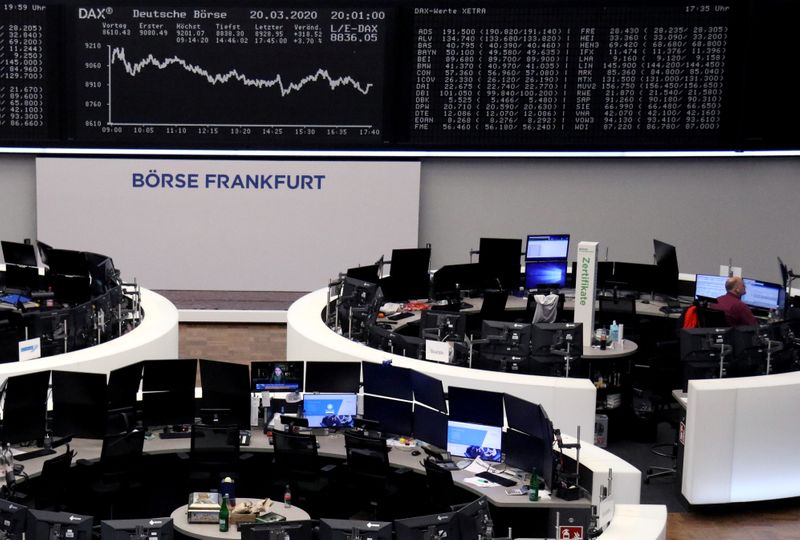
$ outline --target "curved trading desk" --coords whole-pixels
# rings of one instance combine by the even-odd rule
[[[9,376],[47,370],[77,371],[106,374],[112,370],[146,359],[178,357],[178,310],[169,300],[147,289],[140,289],[141,305],[144,315],[142,323],[128,333],[112,340],[95,346],[63,354],[22,362],[15,362],[0,364],[0,384]]]

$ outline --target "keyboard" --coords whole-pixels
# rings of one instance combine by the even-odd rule
[[[181,432],[172,431],[167,433],[162,432],[158,434],[160,439],[180,439],[191,438],[191,431]]]
[[[476,476],[505,487],[516,485],[516,481],[506,477],[501,476],[485,471],[476,474]]]
[[[40,449],[13,456],[15,461],[23,461],[40,457],[51,455],[56,453],[56,451],[52,449],[45,449]]]
[[[409,312],[404,312],[398,314],[392,315],[388,317],[387,318],[394,321],[401,320],[413,316],[413,313]]]

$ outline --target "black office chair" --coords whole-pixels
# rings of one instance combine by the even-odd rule
[[[450,511],[450,507],[456,503],[456,491],[453,480],[451,471],[440,466],[433,459],[427,459],[423,462],[426,473],[426,481],[428,504],[425,509],[426,513],[439,512],[446,512]]]
[[[21,504],[39,509],[58,511],[64,510],[68,507],[67,503],[70,499],[72,483],[70,472],[73,459],[76,453],[67,445],[65,453],[47,460],[42,465],[42,470],[35,482],[30,482],[31,491],[20,499]]]
[[[239,477],[239,466],[240,448],[239,429],[237,425],[215,425],[193,424],[191,430],[191,444],[189,456],[189,469],[188,478],[190,491],[206,491],[217,488],[221,480],[228,476],[235,480]]]
[[[309,507],[313,510],[322,499],[321,495],[326,492],[330,484],[330,476],[335,469],[335,465],[320,466],[315,435],[291,433],[275,431],[273,435],[275,474],[273,494],[277,497],[282,496],[285,485],[290,485],[293,498],[302,507]],[[330,510],[330,505],[326,502],[326,510]]]
[[[399,495],[402,488],[402,474],[409,470],[401,469],[393,471],[390,466],[387,447],[385,438],[375,438],[347,430],[345,434],[345,444],[347,459],[347,480],[351,493],[351,499],[369,507],[373,519],[392,520],[397,515],[402,515],[403,511]]]
[[[142,455],[145,431],[141,430],[134,430],[129,432],[106,436],[103,442],[99,463],[93,464],[87,460],[78,460],[78,464],[87,468],[90,478],[86,485],[88,495],[92,502],[96,517],[113,519],[115,506],[119,502],[123,502],[131,509],[129,502],[137,499],[135,494],[142,486]],[[103,507],[103,511],[98,512],[99,507]]]

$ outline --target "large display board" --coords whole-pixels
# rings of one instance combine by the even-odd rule
[[[0,2],[0,143],[8,147],[164,149],[339,150],[583,150],[739,150],[796,149],[800,144],[800,107],[793,93],[793,64],[800,51],[792,24],[800,17],[800,4],[786,0],[723,0],[707,3],[673,0],[549,0],[494,2],[447,2],[400,0],[304,2],[87,3],[70,0],[43,0],[36,4]]]

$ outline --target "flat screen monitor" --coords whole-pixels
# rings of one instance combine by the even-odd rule
[[[752,279],[745,278],[746,294],[742,297],[742,301],[750,307],[758,308],[768,310],[773,309],[782,310],[785,303],[785,290],[780,284],[759,281]]]
[[[367,324],[367,342],[370,347],[395,354],[413,357],[417,357],[417,346],[410,342],[411,336],[404,336],[390,329],[384,328],[376,324]]]
[[[567,279],[567,260],[552,261],[539,260],[525,262],[525,289],[536,289],[546,287],[562,289],[566,287]]]
[[[541,436],[544,432],[543,419],[540,413],[540,406],[536,404],[509,394],[503,395],[507,423],[509,427],[530,435]]]
[[[25,531],[27,512],[27,507],[18,504],[4,499],[0,499],[0,537],[12,540],[22,540]]]
[[[450,420],[497,426],[503,426],[503,393],[451,386],[448,389],[449,414]]]
[[[380,426],[379,430],[385,434],[389,434],[401,436],[410,436],[413,432],[413,428],[412,403],[410,402],[364,395],[364,419],[379,421]]]
[[[312,540],[314,537],[314,527],[312,521],[293,521],[287,522],[241,524],[239,528],[242,540],[283,540],[287,538],[291,538],[291,540]]]
[[[447,412],[447,407],[442,381],[436,378],[416,371],[411,371],[411,379],[414,401],[422,403],[432,408],[445,413]]]
[[[554,234],[552,235],[528,235],[526,246],[526,260],[563,259],[568,258],[570,234]]]
[[[500,462],[502,458],[502,427],[449,420],[447,435],[447,450],[451,455],[464,457],[472,459],[479,458],[484,461],[493,462]]]
[[[71,276],[89,276],[88,264],[84,253],[78,251],[58,249],[51,249],[47,255],[47,262],[50,273]]]
[[[143,367],[143,362],[139,362],[110,371],[107,386],[108,405],[110,409],[129,407],[135,407],[137,404],[137,395],[141,383]]]
[[[266,391],[275,392],[295,392],[302,391],[304,387],[304,369],[305,363],[301,361],[253,361],[250,367],[251,387],[251,391],[256,392]]]
[[[163,518],[134,519],[118,520],[103,520],[101,523],[101,540],[129,540],[133,539],[162,540],[172,540],[174,537],[174,529],[172,519],[167,517]]]
[[[660,276],[658,266],[651,264],[645,264],[621,262],[613,262],[613,272],[611,276],[606,277],[606,286],[611,285],[616,286],[621,289],[642,292],[650,292],[658,288],[657,284]]]
[[[330,362],[308,361],[306,365],[306,371],[305,392],[338,392],[357,393],[360,387],[361,367],[360,362]]]
[[[552,487],[553,467],[553,446],[552,439],[544,439],[510,429],[503,433],[503,448],[506,464],[526,471],[531,471],[535,468],[538,475],[544,479],[545,486]]]
[[[148,426],[160,426],[174,424],[190,424],[194,421],[195,415],[194,397],[197,372],[197,359],[166,359],[164,360],[148,360],[144,362],[142,387],[143,397],[144,423]]]
[[[489,342],[481,345],[481,352],[486,354],[486,352],[524,358],[529,354],[531,341],[531,325],[527,323],[510,322],[502,321],[483,321],[481,328],[481,339]]]
[[[701,361],[712,357],[717,359],[723,351],[729,359],[732,358],[732,328],[728,327],[721,327],[719,328],[705,328],[681,329],[679,333],[680,347],[680,352],[682,360],[687,361]]]
[[[487,497],[484,496],[464,505],[457,509],[455,518],[458,524],[459,532],[460,539],[489,538],[493,535],[487,530],[487,526],[491,519]]]
[[[396,540],[424,540],[440,538],[444,538],[456,540],[460,538],[458,534],[458,522],[455,516],[455,512],[443,513],[395,520],[395,536]]]
[[[441,341],[463,341],[466,333],[466,314],[456,312],[427,310],[422,312],[420,323],[420,337],[424,339],[431,339]]]
[[[356,267],[347,269],[346,273],[346,277],[354,278],[363,282],[367,282],[377,284],[379,280],[380,266],[381,265],[376,264],[370,265]]]
[[[659,279],[657,283],[656,291],[672,296],[677,296],[678,292],[678,287],[679,269],[675,247],[664,242],[654,239],[654,249],[655,263],[659,270]]]
[[[430,285],[429,270],[431,252],[430,248],[411,248],[409,249],[393,249],[391,257],[390,276],[381,280],[380,284],[387,299],[394,300],[428,299]]]
[[[52,371],[52,382],[53,419],[52,428],[53,434],[60,436],[69,436],[99,439],[105,435],[106,430],[107,383],[105,374],[58,371]]]
[[[570,355],[574,357],[582,355],[583,349],[582,323],[537,323],[533,325],[532,349],[533,354],[538,354],[565,353],[569,350]]]
[[[392,522],[364,521],[353,520],[331,519],[324,518],[320,520],[318,540],[392,540],[392,530],[393,532]]]
[[[411,401],[412,397],[411,370],[407,368],[402,368],[390,365],[384,365],[380,363],[362,361],[363,379],[363,389],[364,393]]]
[[[520,279],[522,244],[522,239],[481,238],[479,246],[479,261],[482,279],[486,288],[498,288],[506,290],[515,290],[519,287]]]
[[[324,427],[328,428],[353,427],[353,421],[357,414],[357,395],[353,393],[328,393],[324,394],[306,393],[303,400],[304,414],[309,422],[309,427]]]
[[[434,273],[432,277],[434,297],[439,299],[451,296],[458,291],[472,291],[482,288],[483,282],[481,278],[480,267],[479,263],[472,263],[470,264],[448,265],[440,268]]]
[[[26,538],[56,540],[90,540],[92,536],[93,517],[74,514],[66,512],[57,512],[29,509],[26,528]]]
[[[414,405],[413,422],[413,434],[416,439],[420,440],[442,449],[446,448],[447,444],[447,430],[448,416],[441,412],[428,408],[417,403]]]
[[[47,408],[47,396],[50,377],[50,371],[43,371],[8,377],[3,412],[2,441],[6,443],[17,443],[40,439],[44,437]]]
[[[702,297],[715,299],[726,294],[725,283],[729,277],[725,276],[721,276],[698,274],[697,273],[695,281],[695,297]]]
[[[248,426],[250,418],[250,377],[248,365],[243,364],[200,359],[199,363],[202,392],[202,398],[200,402],[201,410],[218,410],[218,422],[220,412],[226,417],[225,422],[237,424],[242,427]]]
[[[23,266],[29,266],[34,267],[38,265],[35,251],[35,247],[31,244],[18,243],[7,241],[0,241],[2,248],[5,263]]]

